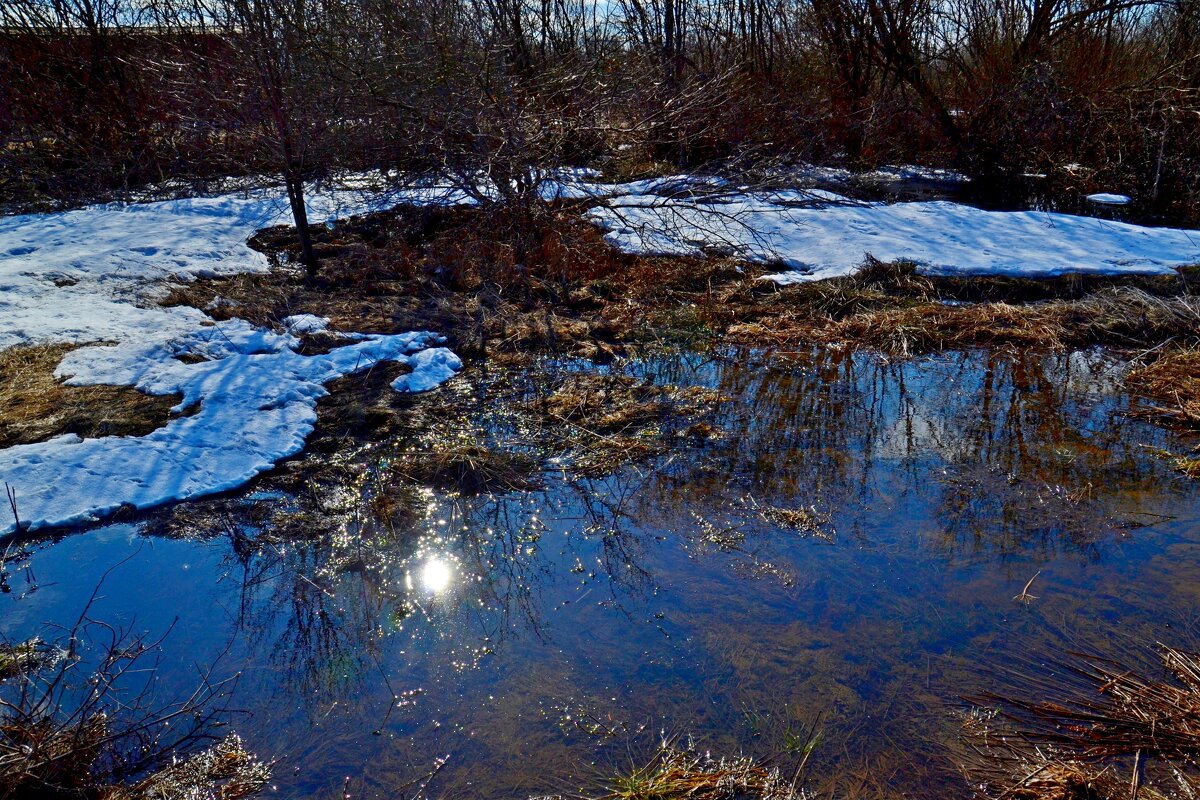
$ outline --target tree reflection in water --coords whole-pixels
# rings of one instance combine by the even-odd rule
[[[670,351],[610,368],[666,384],[707,386],[726,398],[705,421],[720,434],[700,440],[668,433],[669,452],[601,477],[582,477],[557,464],[537,490],[461,496],[397,484],[386,442],[362,451],[333,486],[185,505],[144,525],[146,534],[201,533],[225,554],[213,577],[227,594],[230,622],[214,617],[212,639],[236,631],[249,669],[241,688],[262,752],[286,752],[298,770],[280,778],[282,796],[333,796],[355,775],[356,794],[387,796],[450,754],[434,785],[446,796],[514,797],[578,785],[560,776],[591,760],[627,756],[629,734],[662,728],[693,730],[716,750],[770,753],[789,731],[820,717],[825,732],[811,766],[835,788],[859,787],[861,796],[957,787],[943,745],[955,735],[954,700],[1039,648],[1059,646],[1064,628],[1082,642],[1099,633],[1103,619],[1120,619],[1128,631],[1151,631],[1166,618],[1186,615],[1187,593],[1172,594],[1160,554],[1200,536],[1181,520],[1196,517],[1196,491],[1153,454],[1156,447],[1179,452],[1186,440],[1125,416],[1117,362],[1096,353],[953,352],[898,362],[833,347],[808,352]],[[445,392],[463,405],[434,421],[458,437],[522,447],[550,463],[515,412],[516,402],[553,391],[562,371],[592,367],[548,360],[499,389],[471,370]],[[1041,600],[1027,607],[1011,600],[1038,569]],[[1139,584],[1139,565],[1157,564],[1157,587]]]

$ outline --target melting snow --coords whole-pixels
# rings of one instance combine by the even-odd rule
[[[59,214],[0,218],[0,349],[31,342],[103,343],[71,351],[56,372],[73,385],[106,384],[135,386],[151,395],[182,394],[178,417],[148,436],[83,439],[73,435],[0,450],[0,480],[15,487],[22,523],[32,529],[91,521],[126,505],[142,508],[232,489],[301,450],[316,420],[316,401],[326,394],[324,383],[385,361],[405,364],[412,370],[392,383],[396,391],[425,392],[449,378],[462,364],[432,333],[418,332],[389,336],[353,336],[355,342],[314,357],[297,354],[298,334],[325,330],[328,321],[308,314],[288,317],[283,334],[260,329],[238,319],[218,323],[196,308],[155,306],[163,280],[267,270],[267,259],[245,245],[254,230],[288,220],[288,203],[277,194],[259,192],[248,195],[86,208]],[[313,219],[368,210],[357,191],[314,195],[309,211]],[[412,199],[443,202],[446,196],[431,189]],[[0,534],[15,530],[14,520],[1,519]]]
[[[57,214],[0,218],[0,349],[31,342],[90,344],[67,355],[57,371],[71,382],[131,385],[153,394],[181,393],[180,416],[148,436],[82,440],[74,436],[0,450],[0,479],[15,486],[23,521],[33,528],[92,520],[126,504],[140,508],[234,488],[300,450],[315,421],[315,406],[328,381],[385,360],[406,364],[411,371],[392,382],[396,391],[427,391],[449,378],[462,365],[432,334],[420,332],[391,336],[345,335],[350,343],[323,355],[296,354],[297,334],[325,330],[327,321],[306,314],[287,318],[283,333],[264,331],[237,319],[218,324],[199,309],[158,306],[164,280],[267,270],[267,259],[244,244],[257,228],[288,221],[287,203],[277,191],[132,205],[98,206]],[[855,203],[827,191],[738,191],[717,177],[677,176],[616,185],[598,183],[586,169],[549,172],[539,188],[544,198],[602,198],[589,214],[611,244],[627,252],[684,255],[720,251],[787,268],[772,279],[785,283],[849,275],[870,255],[885,261],[912,260],[927,274],[1050,276],[1065,273],[1168,273],[1175,267],[1200,262],[1200,233],[1043,212],[989,212],[945,201],[889,205]],[[469,195],[431,182],[377,199],[376,203],[472,203]],[[314,194],[309,207],[312,220],[370,210],[359,191]],[[946,179],[959,176],[926,171],[916,176]],[[1096,195],[1093,202],[1113,202],[1116,196]],[[15,529],[6,519],[0,533]]]
[[[1001,275],[1043,277],[1070,273],[1165,274],[1180,266],[1200,263],[1200,231],[1144,227],[1100,219],[1045,212],[995,212],[946,201],[889,204],[852,202],[829,192],[799,191],[730,193],[705,197],[664,196],[651,190],[613,198],[590,212],[591,219],[607,231],[605,240],[627,253],[697,256],[712,251],[735,254],[762,263],[777,263],[786,269],[769,277],[783,284],[852,275],[869,255],[884,261],[913,260],[926,275]]]

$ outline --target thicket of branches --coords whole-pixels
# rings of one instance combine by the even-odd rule
[[[1018,185],[1029,172],[1057,175],[1079,187],[1124,190],[1159,212],[1195,218],[1200,205],[1200,0],[378,0],[6,0],[0,8],[0,195],[16,201],[71,202],[157,181],[269,172],[286,178],[301,222],[303,184],[336,170],[371,168],[461,176],[466,187],[490,176],[504,206],[518,207],[532,195],[539,171],[563,165],[601,165],[612,176],[779,158],[866,167],[890,161],[957,166],[999,190]]]

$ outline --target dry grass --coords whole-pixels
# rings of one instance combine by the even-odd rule
[[[245,748],[240,738],[234,733],[221,741],[184,759],[175,762],[130,786],[112,787],[101,793],[102,800],[163,800],[170,797],[191,800],[241,800],[259,793],[265,788],[271,777],[271,765],[260,761]]]
[[[463,444],[426,453],[412,453],[405,455],[396,468],[397,472],[413,481],[466,494],[500,491],[522,491],[532,489],[538,485],[535,476],[540,467],[536,460],[522,453],[490,449],[479,444]]]
[[[1175,469],[1184,475],[1192,479],[1200,479],[1200,457],[1185,457],[1176,457],[1174,463]]]
[[[84,796],[81,787],[99,788],[90,780],[91,767],[101,758],[110,735],[109,720],[105,714],[96,712],[68,726],[61,726],[48,719],[14,721],[7,718],[0,722],[0,784],[6,796],[21,797],[55,796],[46,790],[47,785],[65,787],[61,796],[66,796],[73,788],[79,796]]]
[[[68,386],[54,376],[54,371],[63,357],[74,346],[57,344],[14,347],[0,351],[0,448],[41,441],[61,434],[72,433],[85,437],[144,435],[164,425],[170,418],[170,409],[179,402],[180,396],[150,396],[130,387],[100,386]]]
[[[1011,716],[1021,722],[1023,728],[1040,740],[1076,749],[1087,758],[1140,754],[1194,763],[1200,758],[1200,655],[1160,645],[1159,655],[1165,675],[1151,678],[1123,664],[1099,658],[1083,659],[1080,663],[1064,665],[1066,670],[1094,693],[1075,692],[1057,676],[1049,676],[1035,685],[1043,699],[1033,701],[993,698],[1002,702]]]
[[[582,373],[567,375],[551,394],[534,402],[533,408],[554,422],[574,424],[599,433],[618,433],[640,430],[669,416],[685,416],[698,414],[721,400],[719,392],[696,386],[689,387],[661,386],[639,381],[627,376]]]
[[[784,508],[763,504],[757,506],[760,516],[766,521],[779,527],[793,530],[799,533],[832,542],[836,540],[836,532],[832,526],[832,515],[819,511],[814,505],[807,508]]]
[[[729,325],[730,336],[741,341],[789,346],[804,342],[835,342],[872,348],[901,357],[928,352],[971,347],[1015,347],[1035,349],[1060,349],[1098,344],[1122,347],[1151,346],[1169,341],[1192,342],[1200,340],[1200,297],[1160,297],[1133,287],[1108,288],[1082,298],[1022,304],[1003,302],[949,304],[930,298],[876,296],[869,304],[861,294],[850,293],[841,283],[838,308],[877,306],[845,315],[822,312],[823,305],[810,305],[808,296],[798,298],[799,308],[780,300],[774,303],[775,314]],[[833,288],[803,290],[810,294],[835,292]]]
[[[0,725],[0,734],[6,745],[26,749],[37,754],[41,765],[32,768],[21,753],[0,752],[0,790],[8,797],[80,797],[107,800],[240,800],[260,793],[271,779],[271,765],[260,761],[245,748],[237,734],[232,734],[216,744],[170,764],[130,784],[95,781],[89,778],[93,763],[104,757],[112,733],[109,719],[104,714],[94,714],[73,727],[59,728],[49,723],[31,728],[16,729],[13,725]],[[62,787],[56,793],[49,786]]]
[[[1039,698],[1032,700],[989,694],[980,700],[985,707],[971,714],[964,728],[970,746],[962,764],[979,797],[1007,797],[1043,800],[1154,798],[1193,798],[1200,789],[1200,779],[1195,772],[1200,764],[1200,655],[1160,645],[1158,651],[1162,675],[1150,676],[1134,667],[1106,659],[1079,657],[1077,661],[1052,665],[1049,672],[1024,676],[1025,690]]]
[[[837,340],[869,345],[892,354],[903,356],[924,352],[978,346],[1052,347],[1062,342],[1067,332],[1058,314],[1048,309],[1031,308],[1000,303],[974,306],[951,306],[935,304],[856,315],[833,325],[830,330],[831,337]]]
[[[662,454],[669,449],[669,431],[680,427],[685,436],[696,427],[687,423],[711,413],[722,398],[718,392],[702,387],[662,386],[636,380],[626,375],[567,374],[552,392],[525,405],[525,410],[537,420],[550,448],[567,456],[575,473],[588,476],[608,474],[624,465]],[[705,440],[716,437],[715,429],[707,425]],[[702,442],[699,437],[688,437],[688,441]]]
[[[1200,347],[1167,351],[1145,366],[1132,370],[1127,377],[1127,384],[1138,393],[1150,399],[1154,403],[1140,410],[1142,414],[1192,426],[1200,426]]]
[[[785,776],[777,769],[768,767],[747,756],[717,759],[706,753],[702,754],[690,748],[681,750],[671,743],[664,743],[648,764],[608,780],[608,792],[602,800],[752,800],[791,800],[804,797],[793,776]]]

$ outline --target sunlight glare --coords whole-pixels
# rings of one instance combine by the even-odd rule
[[[421,575],[421,584],[427,590],[436,594],[445,590],[451,582],[452,576],[452,570],[447,562],[437,557],[432,557],[423,564]]]

